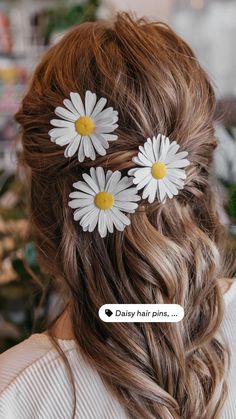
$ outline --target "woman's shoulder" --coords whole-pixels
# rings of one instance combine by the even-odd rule
[[[21,381],[21,376],[29,376],[33,369],[35,373],[37,366],[42,367],[42,364],[46,364],[58,357],[58,353],[53,346],[49,338],[43,333],[35,333],[20,343],[9,349],[0,355],[0,394],[12,384],[16,384]]]

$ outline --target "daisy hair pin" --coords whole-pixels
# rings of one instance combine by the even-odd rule
[[[74,210],[73,219],[79,223],[84,232],[92,232],[97,228],[99,233],[102,238],[106,237],[107,233],[113,233],[115,229],[122,232],[130,223],[130,219],[126,214],[134,213],[141,198],[138,193],[142,189],[142,199],[147,199],[150,204],[157,200],[164,203],[167,198],[172,198],[178,194],[180,190],[184,188],[186,177],[185,168],[191,163],[186,159],[188,151],[179,151],[180,145],[175,141],[170,142],[169,138],[160,134],[156,137],[148,138],[143,145],[139,147],[139,152],[132,160],[137,166],[128,171],[128,176],[122,176],[120,171],[105,170],[101,167],[91,167],[89,173],[82,173],[82,180],[73,183],[74,190],[69,195],[70,200],[67,205]],[[54,119],[50,121],[54,128],[49,131],[50,140],[60,146],[67,146],[64,153],[66,158],[71,157],[78,151],[78,162],[83,162],[85,158],[96,160],[96,154],[104,156],[109,146],[109,142],[117,140],[117,135],[111,134],[117,127],[118,113],[111,107],[105,108],[107,101],[104,97],[98,100],[95,93],[86,90],[84,105],[79,93],[70,93],[70,98],[63,101],[65,107],[56,107],[55,114],[63,119]]]
[[[55,114],[61,119],[52,119],[50,122],[53,127],[49,132],[51,141],[62,147],[66,146],[64,153],[65,158],[73,157],[78,150],[78,158],[79,162],[83,162],[86,157],[95,160],[97,154],[104,156],[109,146],[109,142],[117,140],[118,136],[111,133],[119,126],[115,123],[118,121],[118,112],[111,107],[105,108],[108,99],[101,98],[97,101],[97,95],[88,90],[85,94],[85,102],[84,104],[79,93],[75,92],[70,92],[70,99],[64,99],[63,103],[65,107],[58,106],[55,110]]]

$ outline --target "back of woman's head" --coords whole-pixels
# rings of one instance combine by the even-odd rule
[[[213,151],[216,145],[213,127],[213,118],[215,105],[214,92],[206,75],[189,47],[165,24],[137,21],[126,15],[118,15],[113,24],[101,22],[79,25],[48,51],[37,68],[28,92],[17,115],[17,119],[23,127],[23,161],[30,170],[31,223],[41,267],[59,281],[70,302],[73,330],[80,350],[96,368],[104,381],[126,409],[129,418],[194,418],[218,418],[225,395],[226,350],[215,336],[222,318],[222,300],[217,279],[225,275],[222,253],[219,248],[221,231],[216,210],[210,177]],[[131,223],[123,232],[117,231],[102,239],[95,228],[93,233],[83,231],[79,223],[73,220],[73,214],[67,203],[73,183],[92,167],[101,166],[105,169],[118,170],[125,174],[134,166],[132,158],[147,137],[163,133],[189,153],[190,164],[186,170],[187,176],[184,188],[177,196],[161,204],[157,199],[152,205],[142,199],[135,213],[129,215]],[[78,92],[84,100],[85,90],[95,91],[98,97],[105,97],[119,114],[118,140],[111,143],[105,156],[96,156],[95,162],[87,158],[81,164],[76,156],[68,159],[64,157],[64,148],[50,141],[48,133],[55,110],[71,92]],[[99,307],[107,303],[178,303],[186,309],[184,319],[178,323],[103,323],[98,316]]]

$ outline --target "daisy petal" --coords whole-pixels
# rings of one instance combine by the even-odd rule
[[[78,182],[73,183],[73,186],[77,189],[86,193],[87,194],[94,196],[95,196],[95,194],[94,190],[89,187],[87,183],[82,181],[78,181]]]
[[[97,98],[95,93],[89,92],[91,91],[86,91],[85,98],[85,114],[88,116],[90,116],[93,110],[96,103]]]
[[[119,209],[120,211],[129,212],[134,212],[134,211],[138,206],[138,204],[133,202],[128,202],[120,201],[116,199],[114,205],[114,207]]]
[[[86,193],[75,191],[73,193],[72,191],[69,195],[70,198],[81,199],[86,199],[91,198],[89,197],[91,196]],[[92,200],[94,200],[94,197],[91,197]]]
[[[178,194],[178,190],[175,184],[169,180],[167,179],[169,178],[165,178],[164,180],[163,178],[163,182],[165,185],[173,195],[177,195]]]
[[[60,106],[55,109],[55,114],[60,117],[66,120],[73,122],[75,122],[77,118],[78,117],[71,112],[62,107],[60,107]]]
[[[110,216],[113,223],[115,227],[118,231],[123,231],[125,227],[125,225],[118,219],[116,215],[113,211],[112,209],[110,210],[109,211],[109,216]]]
[[[58,145],[63,146],[68,144],[71,143],[72,140],[76,137],[78,136],[76,135],[71,136],[65,135],[60,137],[59,137],[54,140],[54,142]],[[78,141],[79,143],[79,139],[78,137]]]
[[[183,158],[187,157],[188,153],[189,152],[184,151],[173,155],[169,155],[169,152],[168,155],[166,158],[165,163],[167,164],[171,162],[176,159],[177,160],[183,159]]]
[[[117,208],[115,207],[114,206],[111,210],[115,216],[116,216],[119,221],[125,225],[130,225],[130,219]]]
[[[78,160],[79,162],[83,162],[85,158],[83,143],[83,141],[81,141],[80,144],[78,154]]]
[[[118,126],[119,125],[116,124],[112,125],[96,126],[95,131],[96,134],[100,134],[113,132]]]
[[[71,92],[70,95],[71,100],[73,105],[81,117],[85,115],[85,111],[83,103],[81,97],[79,93],[75,93]]]
[[[87,227],[91,228],[92,227],[92,230],[90,231],[93,231],[97,223],[98,219],[99,210],[95,207],[92,208],[94,209],[92,209],[83,216],[80,221],[80,225],[84,228]],[[92,223],[92,226],[91,225]]]
[[[106,218],[107,226],[109,233],[113,233],[114,229],[113,220],[112,222],[112,217],[109,210],[107,211],[106,212]]]
[[[89,198],[85,199],[74,199],[68,203],[69,207],[74,208],[81,208],[89,205],[93,203],[94,202],[93,198]]]
[[[158,181],[159,193],[159,197],[161,202],[163,202],[166,196],[166,189],[164,184],[162,180],[160,180]]]
[[[84,173],[83,172],[82,176],[85,181],[96,194],[100,191],[99,190],[98,186],[94,181],[88,174]]]
[[[61,127],[66,128],[64,127],[72,128],[73,130],[74,124],[74,123],[69,121],[58,119],[52,119],[51,121],[50,119],[50,124],[56,127]]]
[[[76,134],[76,136],[70,143],[66,148],[64,152],[64,154],[66,158],[71,157],[75,154],[78,148],[79,144],[78,136]]]
[[[73,113],[78,119],[80,115],[73,105],[71,101],[69,99],[65,99],[64,98],[63,103],[67,109]]]
[[[184,170],[182,169],[170,169],[167,165],[167,176],[170,176],[168,175],[182,179],[186,179],[186,174]]]
[[[104,210],[100,210],[98,220],[98,230],[101,237],[104,238],[106,236],[107,232],[107,228],[106,215]]]
[[[107,99],[103,98],[101,98],[97,103],[91,115],[92,118],[95,118],[98,113],[102,111],[105,106],[107,102]]]
[[[74,216],[73,216],[75,221],[79,221],[82,217],[84,215],[94,208],[93,205],[91,205],[81,208],[78,209],[74,211]]]
[[[116,135],[108,133],[109,134],[103,133],[105,134],[102,134],[104,139],[108,141],[116,141],[118,139],[118,135]]]
[[[117,171],[113,172],[106,185],[105,191],[112,193],[117,190],[116,189],[117,184],[121,178],[121,172]]]
[[[183,168],[189,165],[190,164],[189,160],[185,159],[180,160],[174,161],[173,161],[167,165],[168,169],[171,168]]]
[[[84,152],[85,156],[90,158],[91,160],[95,160],[95,154],[93,146],[89,136],[84,136],[82,140],[83,142]]]
[[[52,139],[54,139],[60,137],[64,135],[68,135],[68,136],[73,134],[73,137],[76,133],[75,129],[66,127],[62,128],[55,128],[51,129],[48,133]]]
[[[157,180],[156,180],[152,178],[152,179],[145,187],[143,191],[142,198],[144,199],[148,198],[149,203],[155,202],[154,201],[156,195],[157,187]]]
[[[90,138],[95,149],[98,154],[102,156],[106,155],[106,150],[101,144],[99,140],[96,135],[92,134],[91,133]]]
[[[100,190],[100,191],[104,191],[105,187],[105,176],[104,171],[102,167],[97,167],[96,170],[96,174]]]

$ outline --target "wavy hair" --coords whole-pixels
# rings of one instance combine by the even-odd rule
[[[70,314],[75,338],[79,350],[96,369],[106,385],[123,406],[129,418],[162,419],[214,419],[219,417],[227,391],[225,379],[228,366],[228,351],[218,333],[224,312],[219,279],[227,276],[222,228],[217,213],[211,172],[213,153],[216,143],[213,126],[215,107],[214,91],[206,73],[201,67],[189,46],[165,24],[150,22],[144,19],[137,20],[127,14],[118,14],[114,22],[86,23],[75,27],[45,54],[37,68],[16,117],[22,128],[22,162],[29,171],[30,219],[41,268],[58,282],[62,292],[70,303]],[[141,202],[137,211],[130,215],[131,223],[123,232],[116,231],[102,240],[97,231],[84,233],[79,224],[73,221],[72,211],[68,206],[68,199],[73,183],[92,166],[101,166],[107,169],[120,170],[124,176],[133,165],[132,158],[146,138],[159,133],[164,134],[177,141],[188,152],[191,163],[188,168],[185,188],[174,198],[164,204]],[[83,97],[86,89],[96,93],[98,97],[106,97],[108,101],[119,113],[118,141],[112,143],[106,156],[98,156],[95,163],[88,159],[79,164],[76,156],[66,160],[63,149],[50,141],[48,133],[55,109],[71,91],[78,91]],[[183,305],[185,312],[183,320],[177,323],[103,323],[98,316],[98,309],[105,303],[131,303],[140,304],[173,303]]]

